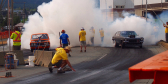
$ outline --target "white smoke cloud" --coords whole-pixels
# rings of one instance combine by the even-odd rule
[[[101,12],[101,10],[99,9],[94,8],[94,4],[95,4],[93,0],[52,0],[51,2],[47,3],[43,3],[42,5],[38,6],[38,10],[39,14],[37,13],[33,14],[28,17],[29,21],[25,23],[24,28],[25,26],[25,31],[22,36],[22,49],[30,49],[30,40],[31,34],[38,33],[48,33],[50,37],[51,45],[52,50],[58,46],[59,46],[59,33],[63,28],[69,36],[70,42],[71,42],[71,46],[77,46],[80,44],[79,41],[79,37],[78,35],[81,27],[84,27],[86,32],[87,43],[90,43],[90,33],[89,29],[93,26],[95,29],[95,44],[98,45],[101,43],[99,31],[100,28],[103,28],[105,32],[104,44],[101,46],[105,46],[112,47],[113,45],[112,40],[112,36],[118,31],[131,30],[136,31],[139,36],[141,36],[145,38],[145,45],[149,45],[154,44],[159,40],[157,39],[156,39],[154,35],[152,35],[154,29],[153,28],[153,24],[152,26],[151,22],[145,22],[147,21],[143,18],[135,16],[128,16],[129,14],[128,13],[124,13],[125,18],[121,18],[117,19],[110,25],[108,25],[108,23],[104,21]]]
[[[59,46],[59,33],[63,28],[69,36],[69,38],[71,42],[71,46],[75,46],[79,45],[79,38],[78,34],[82,26],[83,27],[84,27],[87,33],[86,39],[87,37],[87,44],[89,40],[89,31],[90,27],[94,26],[95,28],[99,28],[104,25],[104,21],[103,23],[101,19],[101,11],[95,8],[94,7],[94,1],[88,0],[60,0],[54,0],[48,3],[44,3],[38,7],[38,12],[41,14],[35,13],[35,14],[28,17],[29,21],[23,26],[26,28],[25,31],[22,36],[22,48],[31,48],[27,46],[30,42],[30,38],[31,34],[38,33],[44,33],[44,32],[49,34],[51,43],[51,48],[55,48],[55,47]]]

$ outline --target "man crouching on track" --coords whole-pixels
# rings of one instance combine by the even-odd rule
[[[69,61],[66,53],[69,53],[71,51],[71,47],[67,46],[65,48],[61,48],[61,47],[56,48],[56,52],[52,59],[52,60],[48,67],[49,67],[49,70],[51,74],[53,72],[53,68],[58,68],[57,73],[65,73],[65,71],[73,71],[71,70],[75,71],[74,67],[73,69]],[[70,68],[64,67],[67,65],[67,63]]]

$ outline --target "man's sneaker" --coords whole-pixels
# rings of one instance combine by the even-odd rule
[[[57,73],[65,73],[65,71],[61,69],[62,70],[57,70]]]
[[[82,52],[82,51],[83,50],[79,51]]]
[[[86,50],[85,51],[86,53]]]
[[[72,69],[67,67],[65,67],[61,70],[66,71],[72,71]]]
[[[50,66],[49,69],[50,73],[54,72],[53,71],[53,70]]]

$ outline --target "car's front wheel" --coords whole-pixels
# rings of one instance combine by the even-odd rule
[[[141,46],[138,47],[142,48],[142,44]]]
[[[118,44],[115,40],[115,47],[119,47],[119,42]]]
[[[125,46],[124,42],[121,43],[121,48],[124,48]]]
[[[49,48],[44,49],[48,51],[49,51]]]

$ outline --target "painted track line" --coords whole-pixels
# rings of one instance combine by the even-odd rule
[[[97,60],[98,61],[105,57],[107,54],[104,55]]]

